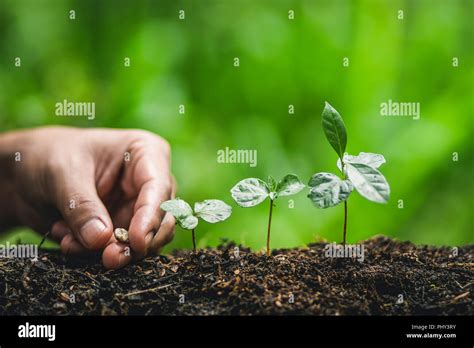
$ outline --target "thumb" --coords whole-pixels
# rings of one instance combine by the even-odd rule
[[[99,197],[93,179],[93,175],[89,178],[79,177],[64,178],[58,182],[56,197],[57,208],[59,209],[66,223],[71,229],[73,234],[80,243],[89,250],[98,250],[105,247],[112,235],[112,231],[113,227],[111,219],[107,210]]]

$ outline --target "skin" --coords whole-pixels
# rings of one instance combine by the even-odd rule
[[[164,139],[152,133],[140,130],[88,129],[61,127],[44,127],[0,134],[0,231],[16,226],[28,226],[41,233],[50,232],[50,236],[59,242],[63,253],[70,254],[86,253],[90,251],[102,251],[102,258],[105,268],[115,269],[125,266],[134,258],[141,258],[150,253],[156,253],[173,238],[175,221],[172,215],[162,211],[159,204],[174,197],[175,185],[170,169],[170,146]],[[115,227],[127,228],[129,232],[130,245],[117,242],[112,233]]]

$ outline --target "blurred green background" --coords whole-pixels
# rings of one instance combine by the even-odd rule
[[[389,205],[380,205],[365,200],[355,193],[349,200],[348,242],[355,242],[379,233],[418,243],[457,245],[473,242],[473,125],[474,109],[473,28],[474,2],[467,0],[356,1],[334,0],[279,1],[275,0],[119,1],[1,0],[0,5],[0,127],[1,131],[52,124],[87,127],[143,128],[168,138],[173,150],[173,169],[179,185],[179,196],[192,202],[209,198],[223,199],[234,207],[230,220],[214,225],[202,223],[197,228],[198,246],[217,245],[224,236],[260,250],[265,244],[268,203],[248,209],[236,207],[228,191],[238,181],[246,177],[266,178],[269,173],[278,179],[288,173],[296,173],[305,183],[313,173],[321,171],[337,172],[336,155],[324,137],[319,117],[326,99],[344,116],[348,134],[347,152],[357,155],[360,151],[382,153],[388,161],[381,169],[392,187]],[[337,241],[342,239],[343,206],[322,210],[313,207],[303,191],[294,198],[294,209],[289,208],[289,199],[280,198],[274,211],[272,247],[296,247],[320,238]],[[55,116],[55,103],[63,100],[96,102],[95,120]],[[421,118],[380,116],[380,103],[388,100],[421,103]],[[217,163],[217,151],[227,146],[233,149],[257,149],[258,165]],[[178,229],[175,239],[167,249],[191,246],[190,232]],[[14,241],[31,239],[31,232],[15,230],[2,237]],[[21,69],[14,66],[14,57],[22,57]],[[76,10],[76,20],[69,20],[69,10]],[[185,10],[185,20],[178,20],[178,10]],[[124,57],[130,57],[131,67],[124,67]],[[185,105],[185,115],[177,112],[180,104]],[[343,57],[349,57],[349,67],[343,67]],[[240,58],[240,67],[234,67],[234,57]],[[459,59],[459,67],[453,67],[453,56]],[[294,114],[288,114],[289,104],[294,105]],[[459,153],[459,161],[453,161],[453,152]],[[399,10],[404,10],[404,19],[398,19]],[[287,18],[290,10],[294,11],[294,20]],[[398,208],[398,200],[403,200],[403,209]]]

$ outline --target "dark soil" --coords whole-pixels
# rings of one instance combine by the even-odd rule
[[[237,259],[234,254],[235,244],[227,243],[216,249],[201,250],[196,254],[180,251],[166,257],[149,258],[117,271],[105,271],[98,256],[88,257],[87,260],[62,256],[55,252],[42,252],[39,260],[4,258],[0,260],[0,315],[22,314],[37,315],[95,314],[108,315],[122,314],[169,315],[265,315],[269,314],[358,315],[473,315],[474,267],[474,244],[460,248],[457,256],[453,256],[451,247],[416,246],[408,242],[398,242],[383,236],[364,241],[366,252],[365,260],[361,263],[355,259],[326,257],[324,253],[325,243],[317,243],[301,249],[275,250],[270,257],[239,246],[240,254]],[[73,294],[75,303],[70,302]]]

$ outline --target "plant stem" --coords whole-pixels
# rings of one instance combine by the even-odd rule
[[[347,198],[344,202],[344,218],[343,237],[343,245],[347,244],[346,243],[347,224]],[[346,179],[345,170],[345,164],[341,157],[341,167],[342,175],[344,180]]]
[[[271,225],[273,206],[273,201],[274,200],[270,199],[270,208],[268,225],[267,238],[267,256],[271,255],[270,254],[270,237]]]
[[[344,220],[343,237],[343,245],[347,244],[346,243],[346,239],[347,223],[347,200],[345,200],[344,203]]]
[[[196,252],[196,248],[195,233],[195,229],[192,229],[192,236],[193,246],[194,252]]]

